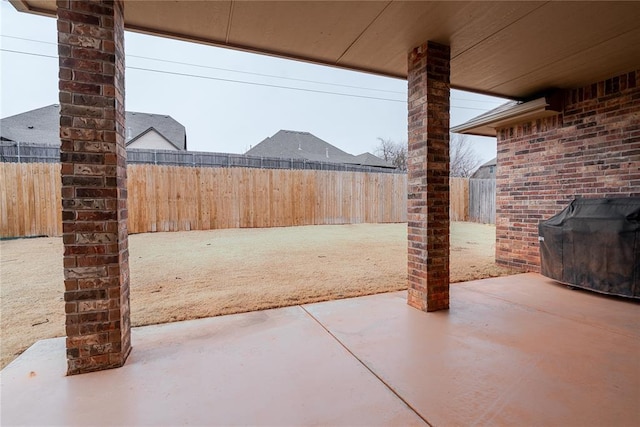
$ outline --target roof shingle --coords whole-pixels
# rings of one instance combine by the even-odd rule
[[[32,143],[47,144],[60,144],[59,133],[60,107],[55,104],[11,116],[0,120],[0,137],[4,140]],[[184,126],[168,115],[152,114],[126,111],[126,129],[127,144],[151,128],[158,132],[179,150],[186,150],[186,131]]]
[[[322,162],[384,167],[394,168],[384,161],[369,153],[364,153],[359,156],[354,156],[336,147],[308,132],[285,130],[280,130],[271,137],[266,138],[254,147],[244,153],[248,155],[267,157],[273,157],[291,159],[303,159]]]

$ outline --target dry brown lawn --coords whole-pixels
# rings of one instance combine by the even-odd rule
[[[406,289],[406,224],[360,224],[356,225],[317,226],[259,229],[241,229],[141,234],[129,236],[131,281],[131,311],[133,326],[138,326],[220,315]],[[64,335],[63,275],[62,266],[62,238],[39,238],[0,241],[1,364],[2,368],[37,340]],[[453,223],[451,239],[451,281],[456,282],[513,273],[494,264],[495,226],[469,223]]]

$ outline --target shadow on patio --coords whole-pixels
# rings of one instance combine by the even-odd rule
[[[452,285],[451,311],[425,313],[406,306],[406,292],[393,293],[133,329],[133,351],[126,365],[120,369],[67,377],[64,338],[40,341],[2,371],[2,424],[167,425],[267,424],[272,425],[473,425],[640,425],[640,320],[637,303],[581,291],[574,291],[534,273]]]

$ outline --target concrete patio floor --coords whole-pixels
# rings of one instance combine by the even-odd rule
[[[639,303],[582,291],[574,291],[534,273],[451,285],[451,309],[447,312],[424,313],[406,306],[406,292],[400,292],[133,329],[134,348],[124,368],[66,378],[64,338],[39,341],[0,373],[1,425],[410,425],[465,426],[469,425],[640,426],[640,316]]]

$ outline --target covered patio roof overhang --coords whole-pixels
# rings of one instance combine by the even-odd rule
[[[18,10],[57,17],[60,73],[62,193],[68,373],[73,374],[123,365],[130,351],[129,290],[126,190],[126,154],[124,146],[124,29],[366,72],[408,80],[408,125],[408,303],[426,312],[449,308],[449,131],[450,87],[527,101],[553,89],[575,87],[637,68],[640,48],[640,2],[433,2],[289,1],[275,2],[216,1],[166,1],[10,0]]]
[[[640,5],[636,2],[567,2],[533,1],[511,2],[476,1],[447,2],[437,1],[154,1],[126,1],[124,24],[127,30],[355,70],[404,79],[408,77],[407,54],[427,40],[451,46],[451,88],[523,100],[550,88],[576,87],[634,69],[640,56]],[[16,9],[56,17],[56,4],[53,0],[10,0]]]

